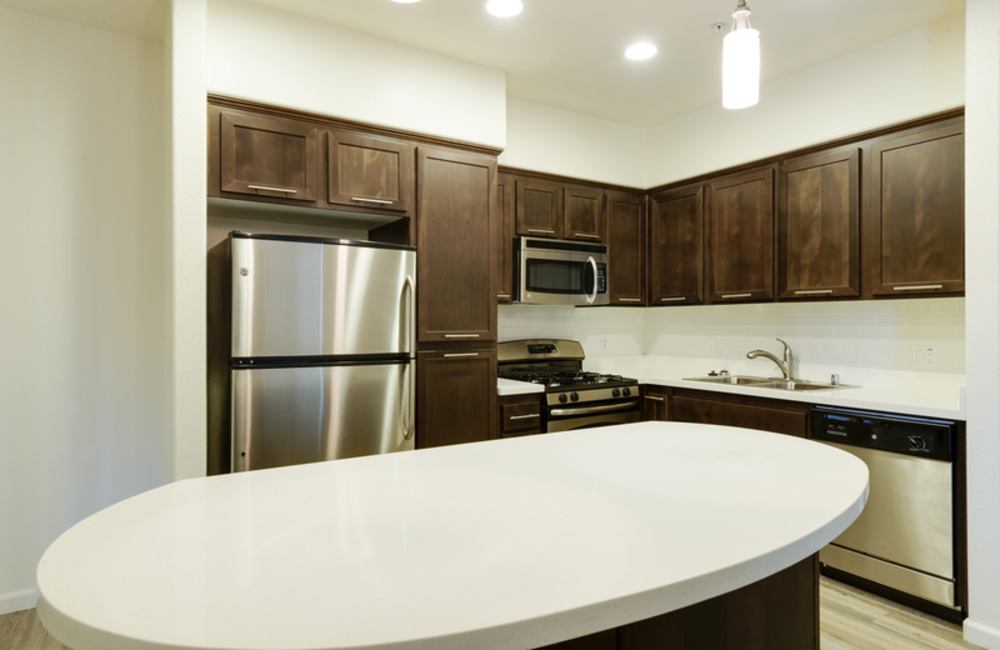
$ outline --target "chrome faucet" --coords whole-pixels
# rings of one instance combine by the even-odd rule
[[[781,359],[770,352],[758,349],[749,351],[746,356],[749,359],[754,359],[758,357],[763,357],[768,359],[775,363],[781,372],[784,380],[789,381],[793,380],[792,373],[793,354],[789,344],[780,338],[776,338],[783,346],[783,354]]]

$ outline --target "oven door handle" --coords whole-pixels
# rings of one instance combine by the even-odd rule
[[[590,255],[587,260],[593,269],[593,289],[591,294],[587,298],[587,304],[592,305],[596,300],[598,292],[599,279],[598,276],[598,266],[594,257]]]
[[[624,403],[586,407],[550,409],[549,415],[557,417],[583,415],[599,413],[605,413],[629,410],[635,409],[638,405],[637,400],[631,400]]]

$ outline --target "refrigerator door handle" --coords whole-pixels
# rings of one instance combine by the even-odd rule
[[[415,382],[413,376],[415,371],[416,361],[412,361],[404,367],[405,379],[405,384],[403,392],[406,403],[403,410],[405,415],[403,441],[409,441],[414,438],[415,430],[414,405],[415,407]]]
[[[404,292],[408,293],[408,299],[406,302],[406,338],[406,348],[405,352],[409,354],[414,354],[415,320],[415,284],[411,275],[406,275],[404,282]]]

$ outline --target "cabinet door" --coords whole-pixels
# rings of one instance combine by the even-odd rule
[[[749,428],[806,437],[809,427],[809,407],[803,404],[776,400],[752,398],[698,391],[678,390],[671,395],[669,407],[669,420]]]
[[[581,186],[567,186],[564,190],[564,200],[565,220],[564,235],[566,239],[572,239],[588,241],[604,241],[606,232],[604,190]]]
[[[412,210],[415,187],[414,164],[416,147],[411,143],[344,130],[340,131],[330,131],[328,137],[328,202],[335,204],[399,212],[409,214]]]
[[[516,182],[516,230],[518,235],[562,238],[563,234],[564,208],[564,189],[562,185],[554,182],[528,178],[519,178]]]
[[[607,192],[608,245],[609,249],[609,281],[610,301],[612,305],[645,305],[645,237],[646,231],[645,202],[642,195],[620,192]]]
[[[495,223],[496,157],[435,148],[421,148],[418,155],[419,209],[417,222],[418,242],[418,338],[420,342],[447,341],[495,341],[497,324],[496,287],[496,228]]]
[[[778,291],[779,299],[814,299],[828,297],[856,297],[860,295],[859,268],[860,160],[860,149],[854,145],[834,150],[812,154],[784,161],[780,168],[778,190]]]
[[[319,130],[315,125],[297,120],[250,114],[239,111],[221,110],[219,114],[218,165],[220,195],[237,194],[283,199],[293,202],[315,202],[318,196],[318,156]]]
[[[499,303],[511,303],[512,299],[514,270],[513,265],[513,250],[515,235],[515,181],[513,177],[507,174],[498,174],[497,193],[498,234],[496,240],[497,248],[496,252],[498,280],[497,285],[497,299]]]
[[[908,296],[926,294],[955,294],[964,292],[964,123],[962,117],[877,139],[871,144],[866,186],[868,199],[863,221],[865,225],[864,264],[866,296]]]
[[[704,190],[702,185],[692,185],[658,193],[652,196],[650,202],[649,230],[650,234],[650,286],[649,305],[654,306],[667,306],[689,304],[699,304],[703,302],[704,201]]]
[[[774,235],[773,166],[712,180],[709,184],[708,249],[708,301],[725,303],[770,300],[774,298]]]
[[[656,386],[645,386],[643,392],[643,400],[642,407],[643,421],[668,421],[669,392],[668,388]]]
[[[507,437],[541,433],[543,429],[543,395],[538,395],[503,397],[499,401],[500,425],[499,430],[501,437]]]
[[[417,448],[424,448],[486,440],[495,437],[497,388],[496,348],[481,349],[418,353],[417,366]]]

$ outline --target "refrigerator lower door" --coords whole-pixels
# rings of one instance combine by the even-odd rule
[[[412,355],[414,349],[415,313],[415,251],[358,244],[340,244],[245,238],[233,235],[232,240],[232,339],[231,356],[235,358],[268,357],[294,358],[324,356],[386,354]]]
[[[414,449],[414,361],[391,364],[314,366],[310,367],[234,369],[232,375],[233,472]]]

